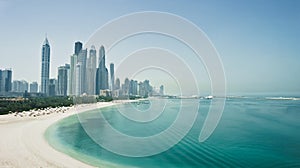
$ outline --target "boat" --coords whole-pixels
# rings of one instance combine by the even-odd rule
[[[213,99],[213,96],[211,95],[207,96],[205,96],[204,99]]]

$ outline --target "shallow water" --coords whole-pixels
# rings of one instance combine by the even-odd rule
[[[127,135],[141,137],[145,137],[155,135],[168,128],[175,120],[178,115],[180,104],[180,100],[172,99],[165,100],[166,102],[156,100],[148,104],[126,104],[105,108],[84,113],[79,117],[75,115],[62,120],[49,128],[46,133],[46,137],[51,145],[58,150],[84,162],[97,166],[118,167],[169,167],[173,168],[192,167],[300,167],[300,136],[299,132],[300,126],[300,99],[295,99],[257,97],[237,97],[227,98],[223,115],[216,129],[209,139],[202,143],[198,141],[199,134],[205,119],[207,115],[210,104],[210,100],[183,100],[184,112],[188,114],[193,107],[199,107],[195,124],[185,137],[177,144],[168,150],[157,155],[145,157],[126,157],[110,152],[103,148],[93,141],[108,134],[106,128],[98,124],[103,122],[104,119],[108,121],[110,125],[121,132]],[[166,105],[163,113],[152,121],[141,123],[135,123],[120,114],[119,111],[127,111],[133,108],[139,109],[141,113],[151,113],[150,107],[159,106],[166,103]],[[84,128],[86,123],[98,137],[91,139]],[[179,130],[171,133],[169,138],[173,138],[183,130]],[[149,146],[153,148],[157,147],[157,142],[153,142]],[[136,146],[136,149],[146,149],[148,147]],[[120,140],[120,148],[125,145],[121,138]],[[159,107],[152,109],[153,110],[161,110]],[[99,111],[101,111],[103,116],[99,115]]]

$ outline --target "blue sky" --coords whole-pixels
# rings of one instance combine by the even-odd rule
[[[69,62],[69,57],[73,52],[74,42],[78,40],[85,42],[100,26],[113,19],[126,14],[143,11],[160,11],[173,13],[189,20],[194,23],[206,33],[218,51],[223,62],[227,80],[227,88],[230,93],[247,92],[283,92],[300,93],[300,80],[299,76],[300,68],[300,1],[294,0],[254,1],[239,0],[217,1],[147,1],[126,1],[122,0],[116,1],[52,1],[0,0],[0,18],[1,22],[0,41],[0,68],[13,68],[13,79],[24,79],[30,81],[39,81],[40,69],[41,46],[46,32],[51,46],[51,76],[56,77],[57,67]]]

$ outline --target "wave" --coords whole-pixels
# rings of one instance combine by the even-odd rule
[[[264,99],[275,100],[300,100],[300,98],[298,97],[267,97]]]

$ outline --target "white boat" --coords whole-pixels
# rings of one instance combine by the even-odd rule
[[[214,97],[211,95],[203,97],[206,99],[212,99]]]

